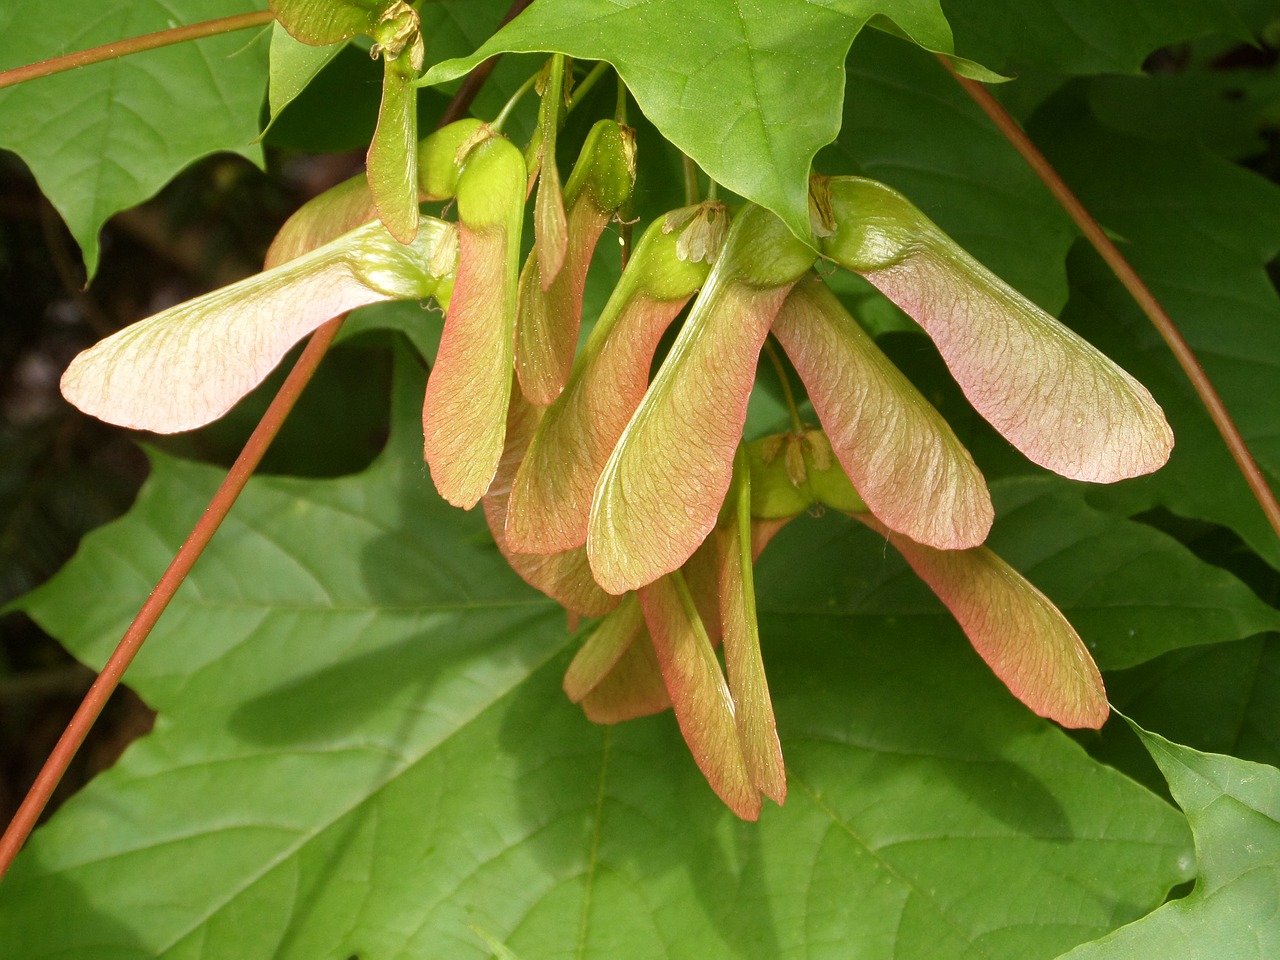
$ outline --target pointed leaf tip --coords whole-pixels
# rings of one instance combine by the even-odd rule
[[[1105,483],[1149,473],[1166,463],[1173,444],[1172,432],[1161,409],[1146,388],[1090,344],[1001,281],[969,255],[901,195],[876,181],[850,177],[820,181],[815,195],[826,198],[835,232],[821,241],[826,255],[861,274],[919,323],[933,339],[961,389],[978,412],[1031,461],[1072,479]]]

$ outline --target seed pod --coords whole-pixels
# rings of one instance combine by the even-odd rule
[[[1030,460],[1069,478],[1097,482],[1110,482],[1155,471],[1166,462],[1174,439],[1160,407],[1144,387],[1100,352],[988,271],[897,192],[882,184],[858,177],[814,178],[811,189],[824,255],[867,279],[920,324],[937,345],[953,376],[977,411]]]
[[[683,261],[676,255],[680,234],[666,234],[661,221],[655,221],[645,232],[599,318],[561,396],[548,408],[514,481],[506,529],[507,543],[516,552],[553,553],[585,545],[592,493],[613,448],[645,392],[654,352],[663,332],[706,279],[708,265]]]
[[[419,143],[417,155],[417,181],[420,194],[425,201],[441,201],[453,198],[457,192],[459,175],[471,150],[494,135],[484,122],[474,118],[465,118],[447,125],[429,135]]]
[[[713,528],[730,483],[734,453],[740,440],[759,352],[773,319],[791,287],[811,267],[815,251],[794,237],[778,217],[760,207],[748,206],[735,217],[724,247],[661,369],[619,440],[595,489],[587,545],[596,579],[606,591],[622,594],[681,566]]]
[[[525,166],[521,152],[503,137],[488,137],[468,154],[457,184],[459,251],[458,271],[435,364],[428,380],[423,412],[424,454],[438,491],[449,502],[470,510],[487,491],[501,458],[511,384],[520,238],[523,217]]]

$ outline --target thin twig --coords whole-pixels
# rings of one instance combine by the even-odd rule
[[[205,510],[103,668],[55,746],[0,841],[0,879],[5,873],[30,833],[72,759],[138,650],[239,496],[327,350],[346,316],[328,322],[313,334],[296,363]]]
[[[0,72],[0,89],[38,78],[144,51],[268,24],[275,20],[271,11],[256,11],[249,13],[216,19],[174,28],[111,43]]]
[[[345,314],[323,325],[313,334],[296,363],[205,510],[92,685],[41,770],[0,841],[0,880],[4,877],[94,722],[158,619],[236,501],[341,327]],[[263,12],[217,20],[141,37],[0,73],[0,87],[139,51],[270,22],[273,15]],[[488,72],[477,83],[459,90],[447,108],[443,126],[452,111],[464,116]],[[504,25],[532,1],[515,0],[503,21]]]
[[[501,56],[500,54],[488,58],[476,66],[466,77],[440,119],[439,126],[443,127],[466,116],[472,103],[496,66]],[[513,19],[530,4],[533,0],[515,0],[499,24],[499,29]]]
[[[1115,245],[1018,124],[989,92],[979,84],[957,74],[945,57],[939,57],[946,68],[1032,168],[1121,282],[1167,344],[1200,399],[1276,535],[1280,538],[1280,503],[1257,464],[1220,396],[1189,345],[1165,310]]]

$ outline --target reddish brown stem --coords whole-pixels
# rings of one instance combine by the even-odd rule
[[[466,116],[471,104],[499,61],[501,55],[495,55],[481,62],[470,72],[449,104],[439,122],[441,128]],[[533,0],[514,0],[499,25],[499,29],[504,26],[527,7]]]
[[[0,89],[49,75],[143,51],[264,25],[274,21],[274,15],[269,11],[258,11],[165,30],[104,45],[0,72]]]
[[[1199,397],[1276,535],[1280,538],[1280,503],[1253,457],[1220,396],[1190,347],[1172,320],[1130,264],[1018,124],[982,85],[958,75],[946,58],[939,56],[942,62],[961,86],[996,125],[1002,134],[1028,163],[1125,287],[1166,343]]]
[[[237,499],[329,347],[345,317],[338,317],[317,329],[200,518],[151,593],[85,697],[45,763],[0,841],[0,879],[4,876],[17,853],[29,835],[70,762],[142,644]]]
[[[74,756],[149,633],[234,504],[318,366],[344,320],[345,314],[318,328],[200,518],[82,701],[0,840],[0,880],[4,877],[18,852],[27,839]],[[274,18],[268,11],[231,17],[135,38],[0,73],[0,88],[27,80],[145,50],[267,23]],[[492,63],[476,83],[463,84],[445,113],[463,115],[492,67]],[[515,0],[503,21],[504,25],[526,7],[532,0]]]

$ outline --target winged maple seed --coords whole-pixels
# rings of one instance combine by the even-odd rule
[[[595,719],[610,722],[672,706],[700,770],[728,806],[748,820],[759,815],[761,793],[780,802],[786,796],[782,760],[758,642],[750,562],[781,524],[818,503],[849,512],[894,544],[954,615],[978,652],[1011,691],[1034,711],[1068,726],[1100,727],[1109,713],[1101,676],[1079,637],[1049,599],[982,545],[994,514],[983,475],[945,421],[878,349],[817,276],[805,274],[815,257],[766,212],[750,206],[739,213],[678,337],[651,386],[642,387],[653,350],[645,336],[625,337],[640,349],[608,353],[617,306],[607,309],[561,400],[551,407],[517,473],[505,528],[508,549],[540,553],[578,550],[585,540],[593,577],[607,591],[628,597],[593,632],[565,676],[565,691]],[[1028,457],[1078,480],[1110,481],[1156,469],[1167,458],[1173,436],[1146,388],[969,258],[900,196],[868,180],[814,181],[822,253],[869,278],[930,331],[977,410]],[[732,471],[758,352],[770,328],[795,366],[826,430],[778,436],[748,447]],[[593,384],[606,369],[608,385],[630,383],[623,396]],[[722,636],[727,679],[713,649]],[[705,584],[708,549],[718,576]],[[594,483],[591,506],[584,516],[585,490]],[[1014,417],[1024,396],[1030,409]]]
[[[164,432],[194,428],[219,416],[262,379],[291,345],[331,316],[379,300],[433,296],[446,306],[445,326],[423,404],[424,455],[440,495],[465,509],[481,502],[496,543],[518,574],[577,615],[602,617],[565,673],[565,691],[594,720],[610,723],[670,708],[708,783],[737,815],[754,820],[765,797],[783,803],[787,780],[758,635],[752,565],[772,536],[793,517],[819,506],[849,513],[894,545],[949,609],[991,670],[1032,710],[1067,726],[1100,726],[1109,712],[1101,678],[1080,638],[1046,597],[983,545],[994,517],[982,472],[943,418],[885,356],[811,268],[821,256],[864,276],[921,324],[978,412],[1030,459],[1073,479],[1108,482],[1154,470],[1167,459],[1173,438],[1158,405],[1132,377],[980,266],[899,194],[865,178],[813,178],[811,193],[816,248],[796,238],[776,215],[749,203],[734,215],[714,201],[674,211],[646,229],[581,351],[576,351],[586,273],[603,229],[630,195],[636,176],[633,132],[609,120],[594,126],[563,190],[553,163],[566,64],[555,59],[549,72],[532,160],[480,120],[458,121],[416,144],[409,186],[389,186],[402,172],[396,148],[369,178],[351,180],[304,206],[280,231],[263,274],[142,321],[78,356],[63,378],[64,394],[81,408],[108,421]],[[804,429],[794,408],[795,430],[744,445],[742,434],[759,354],[771,331],[806,388],[821,429]],[[540,167],[533,250],[520,270],[520,240],[532,169]],[[422,216],[407,222],[416,200],[456,199],[457,224]],[[413,55],[414,20],[372,23]],[[688,305],[688,313],[651,382],[649,373],[662,335]],[[364,30],[357,17],[316,30]]]

